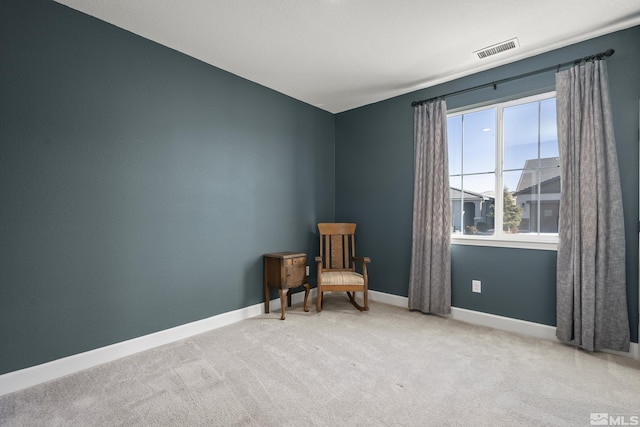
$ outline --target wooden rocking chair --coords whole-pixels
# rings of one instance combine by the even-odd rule
[[[346,292],[351,303],[360,311],[368,311],[368,287],[367,264],[371,262],[369,257],[355,257],[355,237],[356,223],[319,223],[318,228],[320,235],[320,256],[315,258],[317,266],[317,311],[321,312],[324,292]],[[362,292],[364,301],[362,307],[355,299],[355,292]],[[361,263],[361,273],[356,272],[356,262]]]

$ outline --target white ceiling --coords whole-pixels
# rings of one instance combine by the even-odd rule
[[[640,24],[640,0],[262,0],[55,0],[61,3],[227,71],[333,113],[340,112],[427,87],[608,33]],[[480,60],[473,52],[516,37],[521,47]]]

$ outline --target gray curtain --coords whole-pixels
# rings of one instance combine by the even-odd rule
[[[425,313],[445,314],[450,312],[451,302],[450,244],[451,222],[447,144],[447,127],[446,104],[444,98],[415,107],[414,117],[414,187],[412,237],[412,248],[408,304],[410,310],[419,310]]]
[[[560,148],[562,190],[559,225],[559,242],[557,258],[557,336],[559,340],[593,351],[606,348],[622,351],[629,351],[629,324],[626,293],[625,260],[625,243],[622,200],[615,139],[611,115],[606,64],[603,59],[576,65],[556,75],[558,141]]]

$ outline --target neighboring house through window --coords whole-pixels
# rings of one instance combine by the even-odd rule
[[[453,243],[460,243],[553,248],[557,242],[560,196],[560,164],[556,126],[555,92],[543,94],[449,114],[448,119],[448,143]]]
[[[532,233],[558,233],[558,226],[560,199],[560,161],[559,157],[539,159],[539,167],[536,164],[538,160],[526,160],[524,170],[533,172],[523,172],[519,181],[516,190],[513,194],[522,210],[520,232]]]

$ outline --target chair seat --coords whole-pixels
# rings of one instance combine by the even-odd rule
[[[364,279],[362,275],[358,273],[350,271],[334,271],[330,272],[321,272],[321,283],[324,285],[364,285]]]

